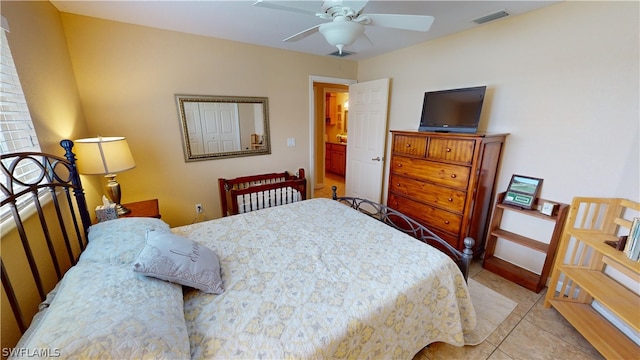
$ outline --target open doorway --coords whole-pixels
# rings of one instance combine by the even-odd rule
[[[332,197],[331,186],[337,186],[339,196],[344,196],[346,171],[346,155],[348,143],[347,123],[348,119],[348,85],[314,82],[314,92],[316,97],[320,97],[322,101],[316,102],[318,105],[315,112],[317,129],[323,136],[317,136],[316,153],[314,158],[317,171],[315,184],[313,188],[316,192],[316,197]]]
[[[311,147],[310,166],[312,170],[311,177],[311,197],[331,197],[331,187],[335,185],[338,189],[338,196],[344,196],[345,188],[346,162],[346,153],[348,146],[348,132],[347,134],[349,84],[357,82],[355,80],[312,77],[310,93],[310,133]]]
[[[349,97],[348,113],[346,122],[349,133],[346,150],[346,160],[345,195],[369,199],[375,202],[381,202],[383,195],[385,162],[385,149],[388,121],[388,107],[390,78],[385,78],[358,83],[345,81],[348,85]],[[326,154],[326,142],[324,138],[326,131],[326,119],[317,113],[324,115],[322,110],[326,105],[326,98],[324,92],[314,91],[314,84],[320,83],[310,78],[310,150],[311,189],[310,194],[313,198],[315,187],[322,188],[326,186],[324,177],[326,158],[320,154]]]

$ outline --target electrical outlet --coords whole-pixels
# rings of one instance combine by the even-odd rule
[[[204,212],[202,204],[199,203],[195,205],[196,210],[196,214],[199,214]]]

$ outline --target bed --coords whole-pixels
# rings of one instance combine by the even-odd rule
[[[51,357],[181,359],[222,358],[411,358],[427,344],[438,341],[460,346],[465,345],[465,335],[475,328],[476,317],[466,284],[466,269],[461,270],[458,264],[468,264],[473,241],[469,239],[468,253],[454,252],[447,254],[423,243],[438,242],[438,238],[410,219],[381,205],[354,198],[310,199],[171,229],[159,218],[123,218],[91,225],[75,167],[71,141],[63,141],[67,159],[34,154],[2,157],[3,171],[8,174],[15,159],[44,160],[47,174],[59,168],[65,174],[43,188],[62,187],[55,197],[70,201],[69,213],[58,218],[72,234],[68,264],[73,264],[60,281],[37,292],[39,310],[30,322],[18,291],[10,290],[17,275],[4,265],[6,252],[2,252],[2,283],[16,318],[23,318],[20,342],[7,346],[9,358],[40,356]],[[37,255],[28,273],[35,279],[42,276]],[[155,265],[172,270],[163,275],[169,282],[152,275]],[[3,208],[13,202],[8,186],[3,184]],[[53,254],[65,253],[68,246],[53,244]],[[55,200],[37,207],[52,207],[57,214]],[[46,223],[49,231],[54,232],[56,221]],[[163,242],[172,244],[168,251],[158,244]],[[191,264],[187,272],[180,261]],[[18,242],[29,244],[30,238]]]
[[[228,216],[291,203],[306,199],[306,184],[305,171],[301,167],[295,176],[287,172],[277,173],[269,173],[239,177],[231,179],[219,178],[218,182],[220,194],[222,212],[222,216]]]

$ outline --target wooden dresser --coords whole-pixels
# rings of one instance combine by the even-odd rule
[[[429,228],[459,250],[464,249],[464,237],[470,237],[475,240],[474,257],[483,252],[492,202],[495,196],[495,184],[502,151],[507,134],[492,134],[478,133],[470,134],[405,131],[391,131],[393,137],[387,205],[415,219]]]

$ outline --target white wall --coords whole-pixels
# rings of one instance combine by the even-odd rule
[[[567,203],[575,196],[622,197],[640,201],[639,86],[639,2],[565,2],[523,15],[486,24],[469,31],[359,62],[358,67],[358,80],[363,81],[388,77],[392,79],[389,129],[418,129],[422,97],[425,91],[487,84],[488,90],[482,117],[481,128],[490,132],[509,132],[499,178],[498,191],[504,191],[513,173],[544,178],[541,197]]]
[[[469,31],[359,62],[358,67],[358,80],[363,81],[389,77],[392,81],[389,129],[417,129],[424,91],[481,85],[488,86],[480,127],[487,132],[508,132],[497,188],[498,193],[505,190],[513,173],[544,179],[541,194],[542,198],[569,204],[574,196],[619,197],[640,201],[640,178],[639,51],[640,37],[639,2],[565,2],[523,15],[486,24]],[[498,239],[496,256],[536,272],[540,271],[544,258],[532,250]],[[517,218],[504,220],[500,226],[548,243],[551,231],[538,223]],[[389,156],[390,137],[387,150]]]

